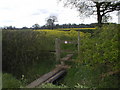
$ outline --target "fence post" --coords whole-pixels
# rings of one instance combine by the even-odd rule
[[[57,37],[55,41],[55,45],[56,57],[56,58],[57,63],[60,59],[60,39],[58,38]]]
[[[78,31],[78,57],[80,53],[80,31]]]

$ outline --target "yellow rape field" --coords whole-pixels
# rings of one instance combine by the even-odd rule
[[[47,33],[49,35],[55,35],[59,37],[64,35],[65,36],[70,37],[74,37],[78,36],[78,32],[75,30],[95,30],[97,28],[66,28],[62,29],[52,29],[54,30],[47,29],[33,30],[34,31],[38,31]],[[85,36],[85,33],[81,32],[80,31],[80,35],[81,37]]]

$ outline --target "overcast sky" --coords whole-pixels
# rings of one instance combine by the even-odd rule
[[[57,16],[58,20],[59,21],[55,23],[62,24],[66,24],[70,23],[72,24],[74,23],[79,24],[84,23],[86,24],[93,23],[97,22],[95,16],[90,17],[92,18],[87,18],[84,20],[80,19],[79,14],[75,9],[65,8],[62,3],[57,3],[57,0],[0,0],[0,27],[6,26],[10,26],[11,25],[17,27],[23,27],[25,26],[30,27],[36,23],[40,25],[41,26],[46,24],[45,19],[51,15],[53,15]],[[111,22],[118,22],[118,16],[116,16],[116,13],[112,13],[113,18]]]

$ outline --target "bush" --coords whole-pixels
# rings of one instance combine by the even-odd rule
[[[54,85],[51,83],[46,83],[48,84],[43,84],[37,87],[38,88],[69,88],[67,86],[63,85],[60,86]]]
[[[112,25],[103,26],[103,27],[99,29],[99,27],[92,37],[90,36],[86,38],[86,37],[81,40],[81,45],[80,49],[81,47],[80,57],[84,63],[85,64],[89,64],[89,65],[94,67],[95,65],[99,64],[103,64],[107,66],[108,68],[109,66],[109,70],[106,71],[112,70],[110,71],[118,70],[120,65],[120,63],[118,59],[118,50],[119,52],[118,47],[119,46],[118,39],[118,33],[120,32],[118,32],[120,28],[120,26],[116,25],[114,25],[110,24]]]
[[[10,74],[4,73],[2,76],[2,88],[20,88],[21,84],[22,83]]]
[[[106,25],[101,28],[97,28],[97,30],[92,35],[88,33],[89,34],[85,34],[87,35],[81,38],[80,52],[80,56],[75,62],[77,63],[73,63],[71,69],[69,69],[68,73],[63,83],[64,84],[70,87],[74,87],[77,83],[83,86],[93,88],[118,88],[120,87],[119,84],[120,83],[119,78],[118,80],[120,74],[119,73],[115,73],[114,75],[107,76],[103,78],[101,78],[101,75],[105,73],[107,73],[111,71],[115,71],[120,69],[120,65],[119,56],[118,58],[119,51],[118,49],[119,43],[118,39],[120,26],[118,25],[114,25],[110,24],[112,25]]]

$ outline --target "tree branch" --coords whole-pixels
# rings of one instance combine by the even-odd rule
[[[107,77],[105,76],[110,76],[111,75],[120,73],[120,70],[115,70],[117,71],[111,71],[101,75],[100,77],[103,78]]]

